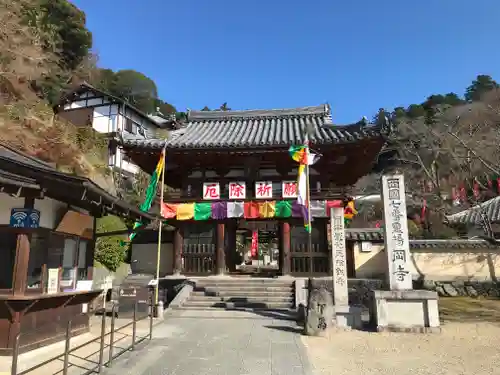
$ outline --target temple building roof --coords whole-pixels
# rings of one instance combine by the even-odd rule
[[[307,128],[309,131],[311,144],[318,146],[354,142],[365,139],[381,137],[383,128],[367,124],[357,124],[342,126],[333,126],[329,104],[290,109],[256,110],[224,111],[189,111],[188,116],[188,122],[185,127],[171,132],[171,136],[167,141],[159,139],[140,139],[125,135],[121,141],[124,146],[155,149],[163,148],[166,141],[168,149],[200,149],[233,148],[287,147],[293,144],[303,144]]]

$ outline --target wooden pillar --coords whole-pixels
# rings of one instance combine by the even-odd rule
[[[225,247],[224,234],[225,224],[217,221],[216,228],[216,271],[218,275],[224,274],[226,269],[225,258]]]
[[[27,275],[29,259],[30,245],[29,234],[17,234],[17,241],[15,261],[13,276],[13,295],[23,295],[25,294],[27,279]]]
[[[236,222],[232,221],[226,226],[227,240],[227,244],[226,261],[227,269],[231,272],[236,271],[236,264],[237,254],[236,250],[237,246],[237,242],[236,233],[237,227]]]
[[[30,243],[31,235],[26,233],[17,234],[17,239],[16,250],[13,274],[13,295],[24,295],[25,293],[27,282],[27,274],[29,262],[30,248]],[[34,209],[35,197],[25,197],[24,208],[30,209]]]
[[[182,252],[184,239],[183,236],[183,232],[182,227],[177,227],[175,230],[174,235],[173,264],[173,271],[174,275],[180,275],[182,272]]]
[[[290,222],[282,222],[280,227],[281,231],[280,230],[281,242],[281,250],[280,248],[282,263],[282,275],[289,275],[291,272],[291,249],[290,242],[291,244],[290,237]]]

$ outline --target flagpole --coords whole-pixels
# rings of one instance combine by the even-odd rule
[[[310,275],[312,279],[313,273],[313,268],[312,245],[312,218],[310,198],[310,187],[309,168],[310,158],[309,139],[308,135],[310,129],[306,129],[305,139],[304,142],[306,146],[306,152],[307,154],[305,170],[306,182],[306,196],[307,208],[308,240],[308,249],[310,260],[309,258]]]
[[[159,285],[160,263],[161,250],[162,230],[162,225],[163,219],[161,216],[161,209],[160,212],[160,217],[158,231],[157,257],[156,274],[155,302],[155,306],[158,306],[159,292]],[[163,163],[161,173],[161,181],[160,202],[160,208],[163,203],[164,193],[165,170],[166,156],[166,141],[165,145],[162,151]]]

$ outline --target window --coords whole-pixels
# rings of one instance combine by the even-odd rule
[[[87,280],[87,264],[86,260],[87,252],[88,241],[80,239],[78,249],[77,275],[77,281],[83,280]]]
[[[2,259],[0,267],[0,289],[12,289],[13,285],[13,272],[14,268],[15,256],[17,244],[17,234],[13,232],[5,231],[0,231],[0,250],[2,254]]]
[[[39,289],[42,287],[43,265],[46,264],[47,258],[47,249],[49,241],[50,233],[38,233],[32,233],[30,244],[30,252],[28,268],[27,275],[27,280],[26,289]]]
[[[111,148],[108,148],[108,166],[115,166],[116,160],[116,153],[115,149]]]
[[[127,118],[125,118],[125,130],[130,133],[133,133],[134,128],[133,125],[133,121],[131,119]]]
[[[62,261],[62,273],[61,277],[60,286],[61,291],[74,289],[76,286],[76,272],[75,265],[77,254],[77,241],[72,238],[64,238],[64,245]]]

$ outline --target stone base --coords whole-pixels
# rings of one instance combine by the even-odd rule
[[[393,327],[389,326],[387,327],[377,326],[377,332],[389,332],[410,333],[441,333],[441,327],[411,327],[407,328],[401,327]]]
[[[357,306],[335,306],[335,314],[334,319],[336,324],[335,326],[340,329],[362,329],[363,325],[362,320],[362,308]]]
[[[440,331],[440,327],[438,307],[438,294],[432,291],[422,290],[390,291],[382,291],[372,291],[372,303],[370,307],[370,321],[373,326],[377,327],[377,331],[382,332],[390,331],[393,332],[401,332],[424,333]]]

